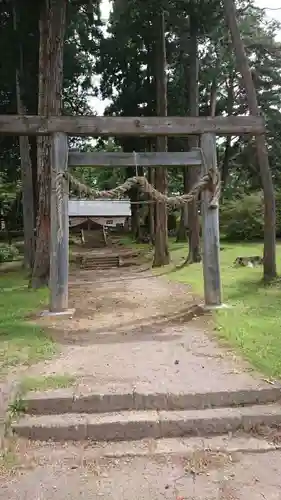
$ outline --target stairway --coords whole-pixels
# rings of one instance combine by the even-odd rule
[[[59,391],[48,391],[42,394],[31,393],[24,401],[27,412],[11,425],[14,432],[21,436],[32,440],[77,441],[89,440],[94,441],[135,441],[147,438],[156,439],[185,437],[186,436],[206,437],[214,435],[223,435],[241,430],[247,432],[260,426],[277,427],[281,425],[281,407],[278,403],[280,396],[280,387],[251,390],[226,391],[202,394],[99,394],[93,393],[75,397],[71,390]]]
[[[114,254],[112,255],[108,254],[102,255],[95,255],[88,254],[81,256],[80,265],[81,269],[107,269],[112,268],[119,267],[120,263],[120,259],[119,255]]]

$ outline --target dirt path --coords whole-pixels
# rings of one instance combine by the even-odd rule
[[[59,447],[51,445],[43,447],[33,446],[22,459],[22,468],[17,471],[14,476],[0,474],[1,481],[0,500],[28,500],[32,498],[39,500],[76,500],[80,499],[129,500],[250,500],[279,500],[281,496],[280,452],[271,452],[264,454],[214,453],[210,452],[194,453],[187,456],[138,456],[132,457],[98,458],[92,451],[90,446],[73,446]]]
[[[208,317],[202,317],[191,290],[186,286],[168,282],[165,278],[154,277],[149,270],[115,269],[106,272],[86,271],[72,274],[70,278],[70,306],[77,310],[73,318],[43,317],[40,322],[61,345],[61,353],[57,358],[31,367],[27,374],[35,376],[71,374],[77,378],[76,386],[62,391],[78,394],[90,392],[122,394],[140,393],[153,398],[157,394],[215,393],[265,387],[269,386],[230,352],[219,347],[209,334]],[[230,454],[205,452],[199,456],[180,454],[171,456],[169,452],[156,456],[116,456],[112,458],[97,456],[96,445],[90,442],[73,444],[35,443],[19,440],[16,445],[17,451],[3,457],[3,469],[0,463],[0,499],[21,500],[32,498],[43,500],[73,500],[95,498],[111,500],[154,500],[158,499],[177,500],[249,500],[276,500],[281,498],[280,452],[271,451],[265,454],[241,454],[235,457]],[[12,474],[8,472],[5,463],[12,459],[17,461]],[[181,446],[181,440],[177,440],[177,446]]]
[[[208,327],[208,317],[200,317],[201,310],[197,305],[191,290],[186,286],[170,282],[164,278],[153,276],[149,270],[115,269],[105,272],[84,271],[72,275],[70,279],[70,306],[77,308],[73,318],[44,317],[40,320],[43,326],[51,328],[52,335],[62,346],[62,351],[59,357],[31,368],[30,375],[72,374],[77,377],[78,391],[87,389],[104,392],[128,392],[136,391],[153,393],[158,392],[203,392],[256,387],[264,384],[248,373],[242,363],[237,361],[232,354],[218,348],[217,344],[208,337],[205,332]]]
[[[188,311],[196,302],[190,289],[186,286],[170,283],[165,279],[154,277],[149,270],[141,269],[137,270],[127,269],[110,269],[106,271],[80,271],[70,276],[70,307],[74,307],[76,311],[73,318],[42,318],[41,323],[61,332],[66,331],[65,340],[71,342],[71,340],[80,342],[88,336],[89,343],[93,336],[102,333],[107,333],[114,328],[114,333],[131,333],[143,325],[151,325],[160,321],[168,321],[180,317],[184,318]],[[58,341],[63,338],[59,334]]]

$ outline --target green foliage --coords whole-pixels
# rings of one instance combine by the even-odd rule
[[[216,115],[244,114],[248,107],[241,77],[237,70],[225,22],[222,3],[218,0],[165,0],[146,2],[139,0],[116,0],[112,2],[113,9],[106,31],[100,18],[100,1],[94,2],[89,13],[89,1],[68,0],[67,27],[64,51],[64,81],[63,100],[64,114],[92,114],[89,98],[99,95],[112,101],[105,114],[131,116],[152,116],[156,114],[155,60],[155,20],[161,8],[165,10],[168,92],[168,115],[186,116],[189,112],[188,90],[189,72],[189,46],[190,22],[198,27],[200,70],[199,81],[200,115],[209,115],[212,89],[216,89]],[[255,7],[253,0],[236,0],[239,26],[258,93],[260,106],[267,125],[267,137],[270,160],[276,186],[281,183],[281,44],[275,39],[280,25],[266,17],[264,11]],[[38,95],[38,62],[39,40],[38,21],[40,13],[40,2],[14,0],[15,2],[0,2],[0,44],[7,49],[0,54],[0,113],[16,113],[15,76],[18,46],[22,49],[24,65],[21,83],[23,101],[28,113],[37,114]],[[261,183],[253,139],[233,137],[226,156],[226,141],[220,141],[218,152],[224,189],[223,195],[225,200],[231,200],[236,196],[243,196],[261,188]],[[1,139],[0,158],[0,211],[9,229],[14,228],[15,223],[22,225],[20,191],[20,164],[18,138],[5,136]],[[100,189],[111,189],[135,173],[134,169],[117,168],[113,169],[90,169],[81,167],[74,174],[88,185]],[[121,147],[125,151],[147,151],[155,146],[154,139],[128,137],[94,143],[84,139],[69,139],[72,148],[113,151]],[[182,193],[183,189],[182,169],[168,169],[168,189],[170,194]],[[243,237],[261,234],[259,211],[252,221],[248,213],[249,228],[243,232]],[[169,138],[169,151],[186,151],[187,143],[185,138]],[[15,36],[13,24],[13,5],[17,10],[18,31]],[[36,178],[36,149],[31,147],[34,178]],[[93,75],[101,75],[100,85]]]
[[[19,255],[19,250],[14,245],[10,245],[2,243],[0,245],[0,263],[5,262],[7,262],[15,260]]]
[[[230,114],[245,114],[247,107],[246,97],[241,77],[237,70],[221,3],[197,1],[150,2],[149,7],[143,2],[133,0],[129,2],[114,2],[107,33],[101,41],[99,56],[96,60],[96,71],[102,75],[100,91],[104,98],[111,99],[112,103],[106,110],[107,114],[130,116],[147,116],[156,114],[155,61],[155,33],[153,29],[155,10],[164,7],[166,22],[166,43],[168,71],[168,115],[177,115],[186,116],[189,112],[188,92],[189,70],[189,14],[198,27],[200,70],[199,81],[200,115],[210,115],[210,96],[214,86],[216,90],[216,115]],[[264,11],[255,7],[251,0],[236,0],[239,25],[257,90],[259,94],[259,101],[267,123],[269,154],[276,185],[281,177],[281,125],[281,45],[275,38],[281,26],[266,17]],[[222,170],[225,197],[231,199],[235,193],[241,194],[241,184],[246,192],[261,189],[261,181],[255,151],[254,140],[247,138],[232,138],[227,159],[225,159],[226,141],[221,141],[219,148],[219,159]],[[142,150],[150,146],[144,138],[121,139],[120,143],[125,151]],[[169,192],[181,192],[183,188],[182,175],[179,169],[173,169],[169,175]],[[182,151],[186,146],[186,142],[178,138],[170,138],[169,143],[169,151]]]
[[[281,192],[279,189],[275,194],[276,212],[276,234],[277,238],[280,238],[281,236]]]
[[[0,2],[0,45],[6,49],[1,51],[0,58],[0,114],[17,113],[15,75],[18,64],[18,52],[21,47],[23,66],[20,82],[23,103],[28,114],[37,114],[38,108],[38,70],[39,48],[39,30],[40,2],[14,0],[14,2]],[[91,15],[89,15],[89,1],[68,0],[67,5],[67,25],[64,49],[64,61],[63,110],[64,114],[88,114],[92,112],[89,103],[89,97],[96,94],[97,89],[93,79],[93,58],[97,55],[101,33],[101,26],[99,1],[93,2]],[[20,205],[14,202],[20,188],[20,167],[19,142],[17,137],[1,136],[0,161],[0,212],[4,217],[9,226],[13,225]],[[36,149],[35,140],[31,138],[31,158],[34,171],[34,180],[36,177]],[[17,18],[17,33],[14,29],[13,12],[15,7]]]
[[[23,399],[19,396],[9,405],[9,411],[11,418],[16,418],[21,415],[21,414],[26,413],[27,409],[26,405]]]
[[[79,167],[73,169],[73,173],[79,180],[93,189],[104,190],[109,190],[116,187],[118,185],[123,183],[126,178],[126,167],[107,168],[99,167],[95,168],[79,166]],[[100,151],[111,152],[120,151],[121,148],[111,139],[106,140],[100,139],[95,146],[89,144],[85,144],[78,149],[81,151]]]
[[[261,192],[255,192],[250,194],[244,194],[237,198],[224,202],[220,208],[220,230],[224,237],[229,241],[240,241],[260,239],[263,238],[263,196]],[[277,237],[281,237],[281,192],[277,191],[275,194],[276,202],[276,231]]]
[[[263,216],[262,197],[261,193],[254,193],[252,194],[243,196],[229,201],[222,205],[220,212],[220,229],[225,238],[229,241],[237,241],[252,240],[262,238],[263,234]]]
[[[33,391],[45,391],[53,389],[60,389],[67,388],[71,386],[75,383],[75,377],[69,374],[62,374],[64,375],[54,374],[56,375],[42,376],[36,376],[38,377],[30,376],[24,377],[21,382],[20,386],[22,394]]]

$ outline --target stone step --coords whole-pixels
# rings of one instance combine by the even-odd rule
[[[198,453],[198,454],[206,452],[211,454],[222,453],[232,454],[237,453],[261,454],[281,449],[280,443],[274,443],[270,440],[271,436],[264,438],[260,436],[254,436],[241,432],[233,434],[230,433],[226,434],[209,436],[202,439],[202,437],[186,437],[174,438],[148,439],[125,441],[111,441],[91,442],[91,446],[84,446],[83,450],[84,455],[90,454],[92,459],[108,458],[117,459],[122,458],[163,456],[165,457],[174,455],[183,457]],[[34,451],[36,457],[36,450],[38,450],[42,457],[42,451],[39,444]],[[70,447],[75,446],[75,443],[67,443]],[[46,448],[43,453],[46,457]],[[66,445],[65,449],[69,448]]]
[[[82,257],[82,261],[84,258],[85,260],[102,261],[114,261],[119,259],[119,255],[100,255],[102,256],[96,255],[86,255]]]
[[[138,440],[148,438],[158,439],[163,438],[172,438],[188,436],[206,436],[231,432],[241,430],[248,432],[258,426],[263,425],[273,427],[281,425],[281,407],[278,403],[268,405],[259,405],[244,407],[181,411],[138,411],[96,414],[69,414],[33,416],[25,415],[17,422],[12,425],[13,431],[20,436],[33,440],[44,441],[52,440],[57,441],[81,441],[85,440],[100,441],[123,441]]]
[[[99,257],[99,256],[92,257],[88,256],[90,257],[85,257],[82,259],[80,264],[81,268],[86,269],[98,269],[96,268],[105,269],[115,267],[119,267],[120,261],[119,256],[103,256]]]
[[[101,260],[99,261],[108,260],[112,260],[117,259],[120,257],[119,254],[100,254],[88,252],[89,253],[83,253],[85,254],[78,256],[82,259],[81,260],[86,259]]]
[[[145,393],[135,392],[127,393],[121,392],[109,393],[89,392],[76,394],[75,389],[62,389],[50,390],[43,392],[31,392],[26,395],[24,399],[24,403],[27,413],[35,415],[42,415],[62,413],[103,413],[135,410],[135,411],[158,410],[200,410],[208,408],[213,408],[239,406],[259,405],[279,402],[281,393],[279,387],[267,387],[269,388],[252,389],[229,391],[222,391],[202,393]]]
[[[109,269],[117,267],[120,265],[115,262],[116,263],[94,263],[88,262],[90,263],[85,263],[80,266],[82,270],[83,269]]]
[[[110,258],[111,259],[101,259],[91,258],[85,259],[81,261],[81,268],[86,269],[105,269],[113,267],[119,267],[119,257],[114,257],[114,259]]]
[[[111,255],[99,255],[91,254],[87,254],[81,257],[82,262],[84,260],[103,261],[114,261],[120,259],[119,254]]]

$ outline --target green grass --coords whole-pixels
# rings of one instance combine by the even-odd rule
[[[281,379],[281,281],[277,280],[274,284],[265,287],[262,283],[262,267],[252,268],[233,268],[233,262],[237,256],[262,255],[262,243],[255,243],[231,244],[222,242],[221,261],[221,275],[223,291],[223,301],[233,307],[215,312],[214,317],[215,330],[219,339],[233,348],[249,361],[252,366],[268,376]],[[175,268],[183,262],[187,254],[187,245],[181,243],[177,244],[171,240],[170,245],[172,264],[154,271],[157,275],[164,272],[168,280],[189,284],[198,295],[203,297],[203,287],[202,264],[194,264],[179,269]],[[281,275],[281,245],[277,245],[277,263],[280,263],[278,271]]]
[[[36,377],[24,377],[21,383],[21,392],[26,393],[32,391],[45,391],[53,389],[62,389],[67,388],[73,385],[76,379],[72,376],[68,374],[61,375],[55,375]]]
[[[46,305],[48,300],[48,293],[47,289],[43,289],[35,291],[27,289],[27,281],[22,271],[11,271],[0,275],[0,376],[5,375],[11,368],[20,364],[31,364],[40,360],[50,358],[56,351],[56,346],[44,333],[42,329],[38,326],[30,324],[26,320],[27,316],[37,310],[43,309]]]
[[[223,301],[233,307],[214,312],[215,329],[219,338],[233,347],[249,361],[253,367],[261,371],[270,377],[281,378],[281,310],[280,306],[281,298],[281,283],[277,281],[273,285],[265,287],[262,283],[262,268],[233,267],[234,260],[238,256],[262,255],[262,244],[232,244],[222,243],[221,260],[221,274],[223,290]],[[194,264],[168,273],[169,279],[179,282],[191,284],[194,291],[203,296],[202,264]],[[174,261],[180,263],[182,257],[186,256],[187,250],[182,247],[177,248],[177,244],[171,244],[171,256]],[[281,263],[281,246],[277,246],[277,261]]]

